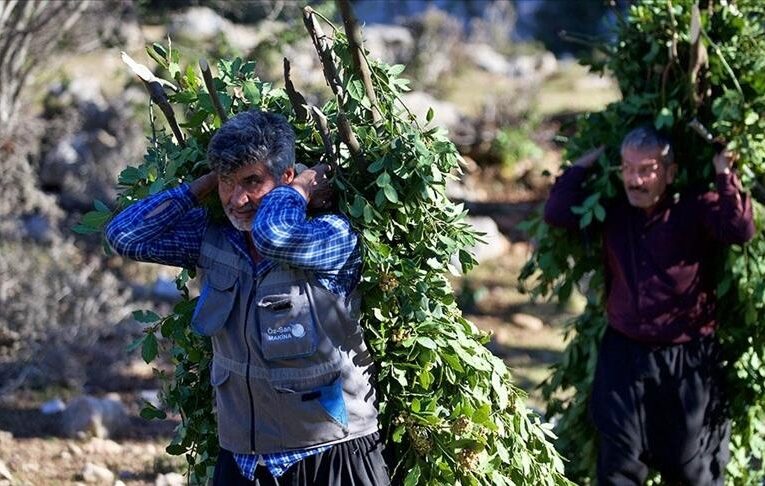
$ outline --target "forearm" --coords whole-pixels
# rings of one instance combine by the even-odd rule
[[[259,253],[269,259],[289,264],[299,268],[318,271],[333,271],[345,265],[357,244],[357,237],[347,221],[339,215],[328,214],[310,219],[306,216],[306,201],[300,193],[289,187],[279,187],[271,192],[262,200],[253,224],[252,234],[254,243]]]
[[[135,260],[155,262],[178,266],[192,266],[198,257],[201,242],[207,223],[206,211],[196,206],[196,201],[188,186],[184,185],[151,196],[128,207],[115,217],[106,227],[105,234],[107,240],[116,253]]]
[[[550,191],[549,197],[544,208],[544,221],[551,226],[571,229],[575,229],[579,227],[579,221],[580,217],[572,212],[571,208],[582,204],[587,195],[586,191],[582,187],[587,175],[587,169],[575,166],[569,168],[557,178]]]
[[[733,173],[728,173],[721,173],[716,176],[719,210],[716,215],[716,221],[713,222],[719,230],[719,238],[728,244],[744,244],[754,236],[755,230],[750,196],[739,192],[737,176]]]

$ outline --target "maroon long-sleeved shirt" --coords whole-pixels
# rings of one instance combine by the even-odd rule
[[[713,262],[720,245],[742,244],[751,239],[755,231],[750,198],[739,193],[736,177],[732,174],[716,176],[717,192],[683,192],[678,199],[666,194],[651,215],[630,205],[624,196],[608,206],[602,232],[607,282],[607,314],[609,325],[630,338],[652,344],[682,343],[713,332],[716,325],[716,276]],[[545,208],[544,218],[548,225],[570,229],[578,229],[580,216],[571,212],[571,207],[581,205],[588,194],[582,187],[588,172],[580,167],[571,167],[555,181]]]

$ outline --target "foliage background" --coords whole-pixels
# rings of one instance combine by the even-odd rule
[[[694,37],[692,25],[694,0],[644,0],[633,5],[617,23],[617,44],[599,46],[597,54],[586,62],[595,70],[608,70],[617,78],[623,99],[609,105],[605,110],[580,117],[566,150],[569,160],[603,143],[608,148],[586,185],[592,194],[575,212],[581,215],[581,227],[589,231],[604,219],[608,201],[622,189],[617,174],[620,140],[629,129],[643,122],[653,122],[657,128],[668,130],[674,139],[681,173],[674,189],[711,184],[713,148],[687,126],[694,117],[741,155],[737,169],[746,188],[762,201],[762,177],[765,172],[765,79],[761,75],[765,62],[765,5],[755,0],[728,2],[700,2],[700,34]],[[567,476],[583,484],[594,477],[596,438],[587,418],[586,409],[600,339],[605,328],[605,299],[599,237],[571,237],[564,231],[550,228],[538,219],[527,225],[539,246],[522,272],[526,287],[536,296],[554,296],[564,302],[578,285],[589,298],[585,312],[569,324],[567,332],[574,334],[553,374],[542,388],[549,401],[548,416],[558,416],[559,449],[567,459]],[[733,424],[732,459],[728,468],[728,484],[760,484],[763,477],[765,390],[762,385],[765,372],[763,341],[765,334],[765,239],[759,231],[747,246],[726,248],[720,258],[721,273],[717,290],[719,302],[719,336],[725,347],[725,367],[729,380]],[[756,227],[762,228],[762,205],[755,203]]]

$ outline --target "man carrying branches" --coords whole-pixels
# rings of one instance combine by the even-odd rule
[[[372,361],[356,316],[358,297],[354,292],[362,264],[359,239],[346,218],[326,211],[333,195],[325,164],[295,174],[295,134],[283,116],[250,110],[227,120],[209,143],[207,156],[212,172],[189,183],[157,194],[128,207],[107,226],[106,238],[117,253],[138,260],[199,269],[204,283],[191,323],[195,330],[212,338],[213,356],[211,379],[216,395],[220,451],[213,479],[216,485],[256,484],[325,485],[355,484],[382,485],[389,483],[379,434]],[[217,223],[200,202],[216,188],[228,221]],[[308,218],[308,210],[319,212]]]
[[[716,286],[715,257],[721,245],[743,244],[754,236],[751,201],[740,193],[731,166],[736,154],[724,150],[714,157],[717,192],[682,192],[676,198],[668,189],[677,172],[671,140],[651,127],[638,127],[627,134],[621,144],[621,172],[626,196],[616,200],[607,210],[602,229],[605,267],[608,327],[601,343],[590,402],[590,412],[599,435],[598,482],[601,486],[642,484],[647,478],[649,465],[657,469],[665,482],[692,485],[723,485],[723,473],[728,460],[729,421],[726,412],[720,350],[714,335],[716,324]],[[583,186],[589,170],[604,151],[602,147],[582,156],[556,180],[545,208],[545,221],[552,226],[575,230],[579,228],[579,216],[570,211],[589,195]]]

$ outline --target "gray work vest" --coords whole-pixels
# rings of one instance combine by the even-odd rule
[[[364,341],[362,331],[345,300],[321,287],[309,272],[278,265],[256,281],[250,261],[237,251],[217,226],[211,225],[205,236],[198,265],[203,277],[203,288],[191,323],[195,330],[212,338],[214,356],[211,373],[212,384],[215,389],[220,446],[232,452],[259,454],[301,449],[341,442],[373,433],[378,430],[372,359]]]

